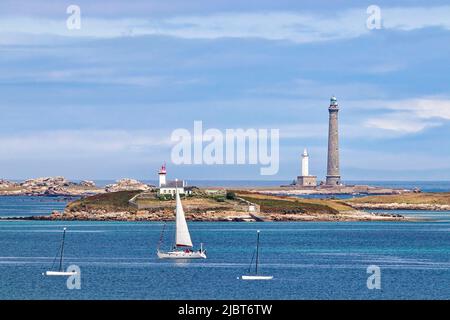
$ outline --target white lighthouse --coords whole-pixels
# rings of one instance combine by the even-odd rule
[[[313,187],[317,186],[317,178],[318,177],[309,175],[309,155],[306,148],[305,148],[303,153],[301,156],[301,175],[297,177],[296,185],[302,187]]]
[[[309,156],[307,152],[307,150],[305,147],[303,154],[302,153],[301,170],[301,176],[309,176]]]
[[[161,168],[158,173],[159,175],[159,186],[160,188],[166,185],[166,177],[167,173],[166,171],[166,167],[165,162],[161,167]]]

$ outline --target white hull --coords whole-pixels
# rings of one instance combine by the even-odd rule
[[[252,275],[254,276],[248,275],[244,275],[240,278],[243,280],[272,280],[273,278],[273,276],[264,276]]]
[[[173,251],[165,252],[157,251],[157,254],[160,259],[206,259],[206,256],[205,251],[194,251],[190,252],[180,251]]]
[[[74,271],[75,272],[67,272],[51,271],[46,271],[45,274],[47,276],[68,276],[75,275],[78,273]]]

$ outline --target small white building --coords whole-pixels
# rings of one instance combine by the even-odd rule
[[[192,193],[192,189],[188,187],[186,181],[182,180],[168,181],[167,179],[167,175],[166,166],[164,163],[158,173],[159,175],[159,185],[158,194],[161,195],[175,195],[178,188],[178,193],[180,194],[184,194],[189,195]]]
[[[304,149],[304,151],[302,155],[301,164],[301,176],[297,177],[296,185],[298,185],[304,187],[313,187],[317,186],[317,178],[318,177],[309,175],[309,157],[308,153],[306,149]]]

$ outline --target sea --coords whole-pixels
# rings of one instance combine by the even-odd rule
[[[15,197],[0,197],[0,217],[10,219],[0,220],[0,299],[248,299],[252,300],[265,299],[287,300],[296,299],[450,299],[450,212],[414,211],[393,211],[400,214],[417,218],[418,222],[188,222],[193,242],[198,248],[202,242],[208,257],[204,260],[180,261],[159,260],[156,256],[156,249],[160,239],[162,228],[166,229],[162,247],[168,248],[172,242],[174,224],[154,222],[101,222],[17,220],[13,218],[49,214],[54,210],[62,210],[70,199],[62,197]],[[64,250],[63,267],[76,266],[80,271],[79,278],[57,277],[46,277],[41,274],[58,264],[63,228],[67,228]],[[424,191],[450,191],[450,182],[369,182],[378,185],[405,188],[417,187]],[[259,274],[274,276],[272,281],[244,281],[239,279],[242,275],[253,274],[255,265],[250,263],[255,252],[256,230],[260,230]],[[68,280],[80,285],[76,287],[67,284]]]

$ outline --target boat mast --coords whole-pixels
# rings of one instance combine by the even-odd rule
[[[257,238],[256,255],[256,265],[255,269],[257,275],[258,274],[258,270],[259,254],[259,242],[260,230],[257,230]]]
[[[59,270],[62,271],[63,271],[62,267],[63,259],[64,246],[65,238],[66,228],[64,228],[63,231],[63,235],[61,248],[60,257]]]
[[[177,245],[177,208],[175,208],[175,237],[174,241],[175,245],[174,244],[173,248],[179,247]],[[176,194],[175,201],[177,204],[177,200],[176,200],[179,195],[178,194],[178,180],[176,177],[175,182],[175,188]]]

